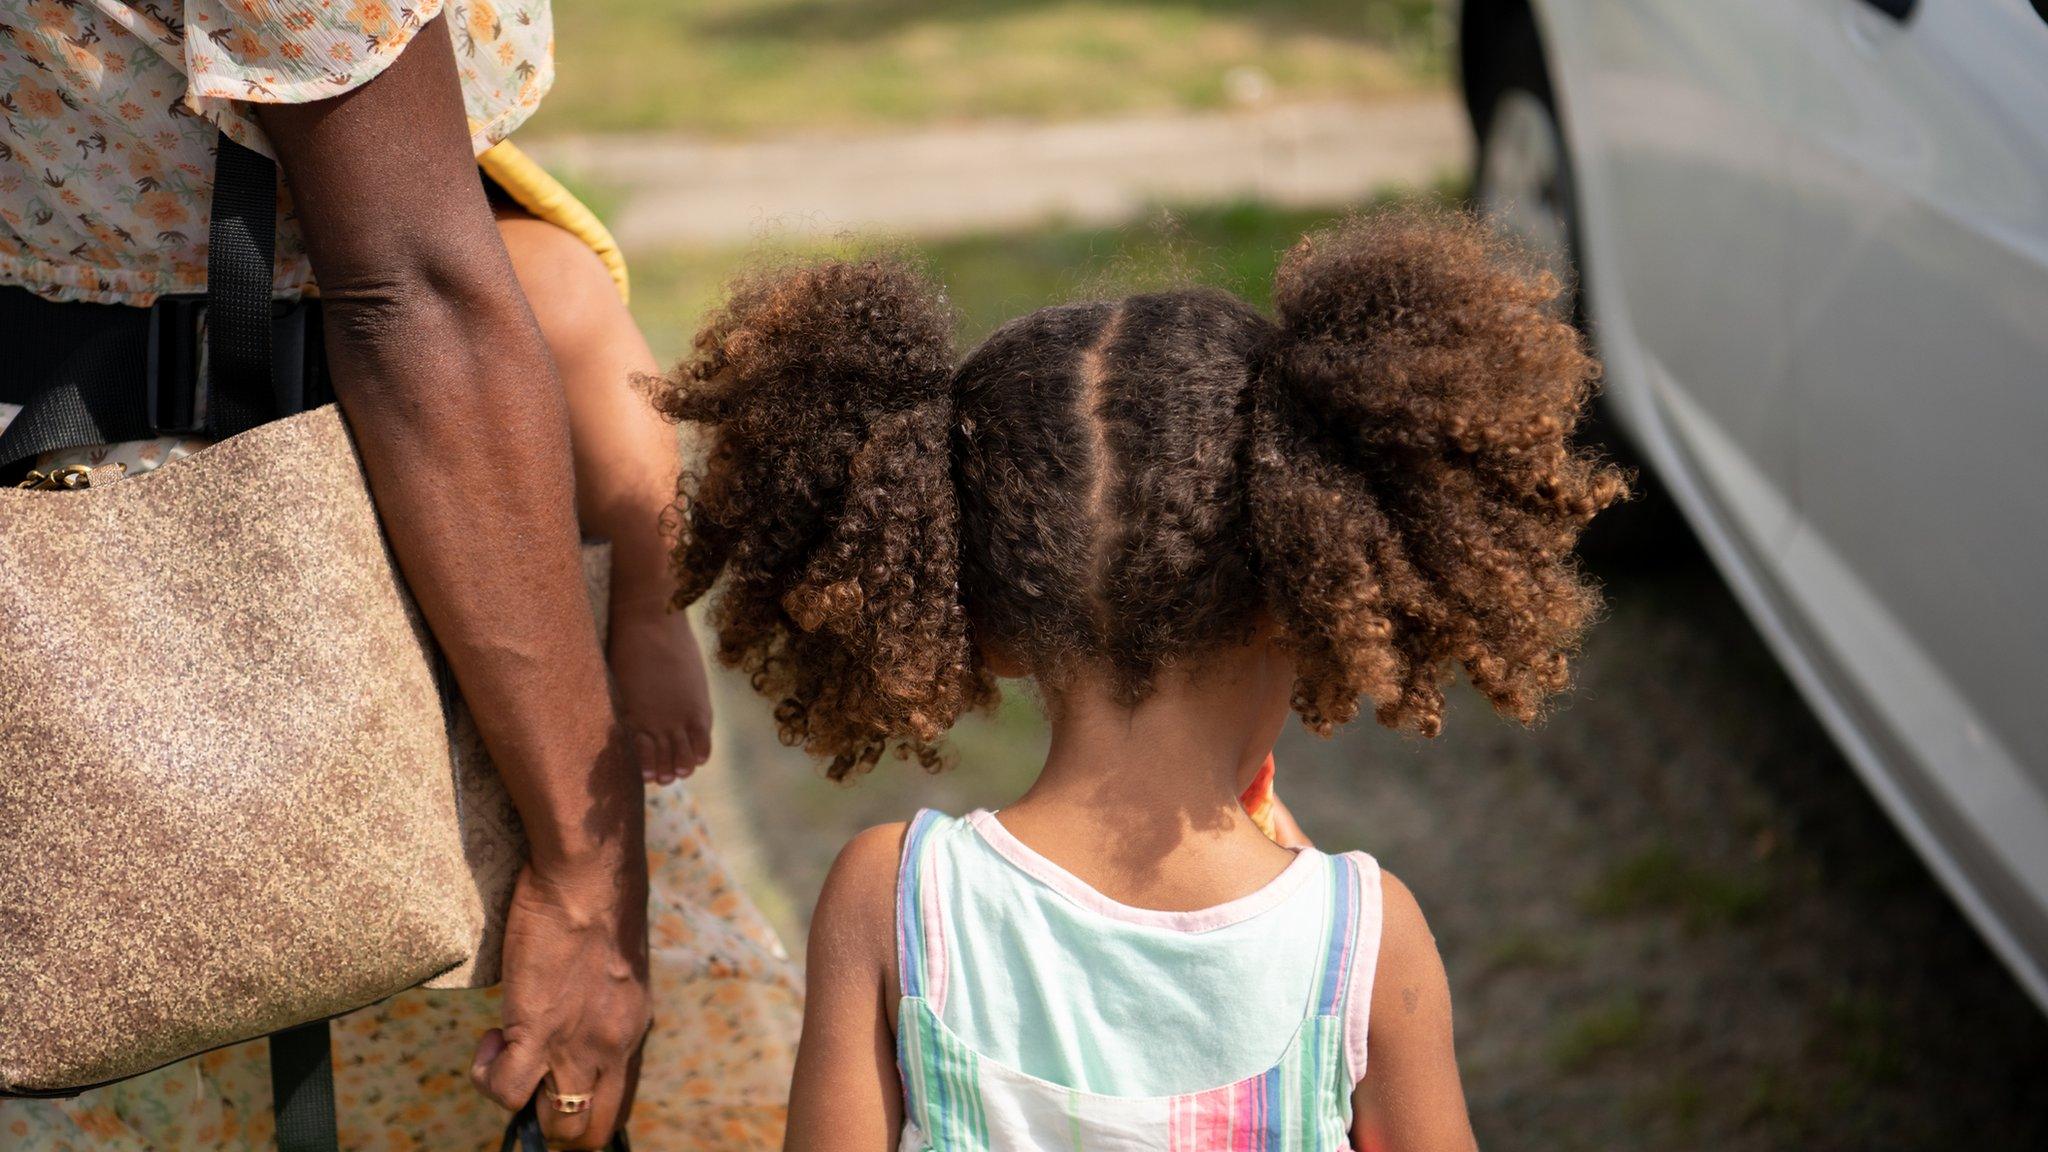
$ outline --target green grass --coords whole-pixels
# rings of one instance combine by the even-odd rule
[[[1677,1135],[1689,1137],[1696,1131],[1702,1118],[1710,1114],[1714,1101],[1707,1087],[1683,1067],[1670,1071],[1668,1079],[1633,1095],[1629,1102],[1631,1111],[1644,1122],[1665,1121]]]
[[[1837,1054],[1845,1070],[1846,1091],[1856,1095],[1899,1084],[1907,1078],[1909,1037],[1904,1035],[1890,1006],[1870,993],[1842,990],[1833,997],[1826,1010],[1824,1027],[1816,1031],[1816,1046]]]
[[[1571,963],[1574,957],[1573,950],[1563,942],[1550,935],[1527,930],[1512,930],[1490,942],[1485,949],[1481,970],[1489,976],[1514,971],[1544,971],[1560,969]]]
[[[1159,213],[1122,227],[1051,227],[920,243],[913,248],[948,291],[960,314],[963,345],[979,339],[1002,321],[1048,304],[1160,287],[1200,283],[1219,286],[1264,305],[1278,258],[1304,231],[1340,219],[1342,210],[1293,210],[1248,203]],[[656,253],[634,260],[634,312],[664,363],[679,355],[702,315],[720,300],[726,280],[753,261],[811,257],[888,245],[885,241],[855,239],[846,241],[788,242],[776,246]]]
[[[1598,916],[1622,916],[1656,911],[1679,916],[1688,929],[1695,931],[1747,922],[1764,908],[1769,896],[1768,883],[1760,873],[1719,869],[1694,862],[1669,845],[1658,845],[1633,855],[1608,868],[1594,885],[1581,895],[1582,906]]]
[[[1805,1050],[1794,1060],[1773,1062],[1754,1069],[1738,1107],[1743,1126],[1767,1133],[1774,1147],[1812,1147],[1823,1132],[1832,1147],[1936,1148],[1947,1146],[1949,1130],[1931,1124],[1932,1113],[1920,1109],[1898,1110],[1872,1104],[1897,1099],[1900,1091],[1927,1087],[1922,1080],[1930,1071],[1921,1038],[1909,1032],[1902,1021],[1899,1005],[1867,988],[1843,987],[1808,1013]]]
[[[1808,1076],[1797,1070],[1774,1064],[1760,1067],[1751,1072],[1749,1085],[1738,1106],[1738,1114],[1745,1128],[1761,1129],[1774,1135],[1781,1146],[1798,1147],[1817,1124],[1818,1109]]]
[[[1640,999],[1633,994],[1626,994],[1573,1017],[1565,1023],[1552,1040],[1549,1055],[1552,1066],[1562,1072],[1582,1071],[1611,1054],[1634,1048],[1644,1039],[1649,1027],[1648,1015]]]
[[[1370,97],[1440,81],[1443,31],[1434,0],[583,0],[554,6],[558,79],[531,132],[669,129],[725,137],[801,130],[857,130],[991,117],[1043,119],[1229,106],[1251,87],[1276,100]]]

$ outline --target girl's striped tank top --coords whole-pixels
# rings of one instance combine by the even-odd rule
[[[1058,1148],[1102,1152],[1336,1152],[1350,1148],[1351,1093],[1365,1071],[1367,1012],[1382,923],[1377,863],[1362,852],[1333,856],[1307,849],[1271,884],[1228,904],[1192,912],[1162,912],[1119,905],[1016,840],[990,811],[957,818],[921,811],[906,835],[896,894],[900,991],[896,1052],[905,1100],[903,1152],[1022,1152]]]

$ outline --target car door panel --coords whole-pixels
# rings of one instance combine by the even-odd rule
[[[2017,964],[2037,996],[2048,997],[2039,966],[2048,946],[2040,905],[2048,891],[2048,709],[2042,706],[2048,611],[2039,597],[2048,563],[2048,27],[2020,0],[1927,0],[1904,22],[1882,15],[1862,0],[1798,0],[1810,60],[1799,89],[1800,139],[1789,155],[1796,521],[1777,569],[1827,658],[1855,685],[1858,724],[1890,749],[1894,785],[1917,793],[1908,806],[1948,808],[1964,831],[1928,854],[2008,957],[2031,952],[2033,965]]]
[[[1768,550],[1780,545],[1789,530],[1792,434],[1785,416],[1789,375],[1788,261],[1784,172],[1796,61],[1779,0],[1726,0],[1705,6],[1689,0],[1570,0],[1543,5],[1581,191],[1589,318],[1609,364],[1614,400],[1634,432],[1668,435],[1746,546]]]

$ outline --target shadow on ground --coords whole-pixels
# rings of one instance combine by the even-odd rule
[[[1535,733],[1495,719],[1469,690],[1457,694],[1443,737],[1427,742],[1359,724],[1327,742],[1292,728],[1279,747],[1280,787],[1319,844],[1370,849],[1418,893],[1452,973],[1463,1071],[1482,1145],[1509,1149],[1912,1149],[2048,1147],[2048,1116],[2038,1107],[2038,1074],[2048,1063],[2048,1021],[2011,981],[1888,822],[1804,706],[1667,503],[1652,497],[1594,542],[1589,567],[1606,583],[1611,615],[1590,637],[1569,702]],[[737,832],[758,842],[757,886],[797,934],[836,848],[858,828],[930,805],[956,811],[1013,797],[1035,772],[1043,730],[1027,700],[959,733],[960,768],[933,779],[894,763],[853,788],[834,786],[771,740],[761,706],[728,678],[722,685]]]

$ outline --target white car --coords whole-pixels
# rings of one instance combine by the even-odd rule
[[[2048,276],[2048,0],[1465,0],[1458,14],[1462,83],[1481,147],[1475,196],[1510,228],[1580,273],[1580,308],[1608,367],[1607,413],[1669,489],[1791,676],[1897,824],[2037,1001],[2048,1008]]]

